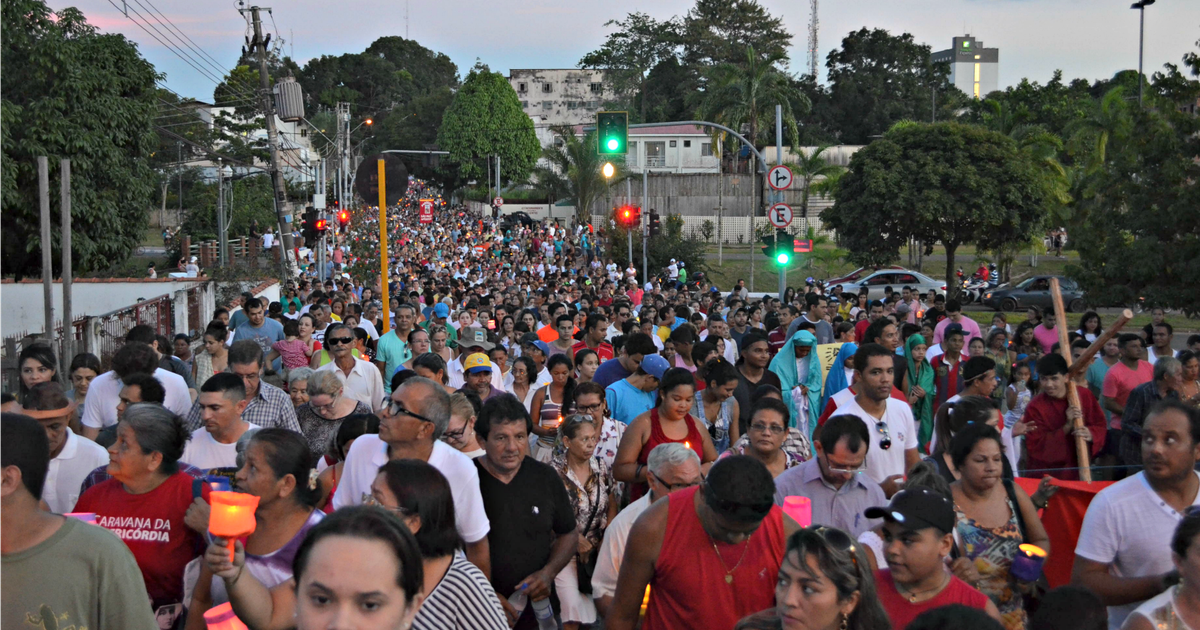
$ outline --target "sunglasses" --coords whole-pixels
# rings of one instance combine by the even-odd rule
[[[814,534],[818,537],[833,551],[848,554],[854,567],[856,577],[861,581],[862,577],[861,570],[858,560],[854,540],[846,533],[839,529],[822,526],[808,528],[802,531]]]
[[[338,337],[336,338],[326,338],[326,345],[333,346],[353,343],[353,337]]]
[[[892,445],[892,441],[890,435],[890,429],[886,422],[881,420],[876,422],[876,428],[882,436],[879,443],[879,447],[883,450],[888,450]]]

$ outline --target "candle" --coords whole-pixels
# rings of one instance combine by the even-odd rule
[[[793,519],[801,527],[808,527],[812,525],[812,506],[810,498],[799,496],[787,496],[784,501],[783,512]]]
[[[204,619],[208,630],[248,630],[247,626],[237,618],[233,611],[230,603],[227,602],[210,609],[203,614]]]
[[[1043,565],[1047,555],[1045,551],[1039,547],[1027,543],[1019,545],[1019,551],[1014,557],[1011,568],[1011,573],[1021,581],[1031,582],[1036,580],[1041,576]]]
[[[640,616],[643,617],[645,616],[649,601],[650,597],[651,589],[649,585],[647,585],[644,594],[643,600],[641,604],[640,611]]]
[[[215,491],[210,494],[211,504],[209,530],[212,535],[226,539],[232,563],[234,554],[234,542],[237,538],[249,535],[255,531],[256,525],[254,514],[259,502],[259,497],[247,494],[222,491]]]
[[[92,524],[96,524],[96,513],[73,512],[75,513],[67,513],[63,516],[71,517],[86,523]]]

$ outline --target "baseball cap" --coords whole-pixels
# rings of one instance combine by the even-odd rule
[[[948,334],[952,332],[956,332],[965,333],[962,325],[958,323],[952,323],[947,326],[943,332],[943,338]]]
[[[928,488],[920,487],[902,490],[893,497],[888,506],[867,508],[863,515],[869,518],[881,518],[888,522],[897,523],[912,531],[929,528],[936,528],[944,534],[953,531],[956,517],[950,501],[944,496]]]
[[[480,353],[475,353],[468,356],[464,362],[464,371],[468,373],[474,374],[482,372],[491,372],[493,368],[486,354]]]
[[[445,318],[449,316],[450,312],[449,308],[446,304],[438,302],[434,307],[433,310],[434,315],[439,318]]]
[[[459,332],[458,343],[460,347],[478,347],[485,351],[489,351],[496,346],[488,340],[487,334],[482,328],[476,327],[464,327]]]
[[[663,376],[668,369],[670,369],[670,365],[667,360],[658,354],[651,354],[644,357],[640,365],[641,369],[648,374],[661,381]]]

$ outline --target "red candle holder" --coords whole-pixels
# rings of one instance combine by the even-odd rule
[[[253,533],[256,529],[255,512],[259,502],[259,497],[242,493],[222,491],[215,491],[210,493],[211,508],[208,529],[212,535],[226,539],[232,563],[234,556],[234,544],[236,539]]]

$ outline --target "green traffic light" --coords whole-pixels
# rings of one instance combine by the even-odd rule
[[[782,253],[777,254],[776,259],[777,263],[781,265],[785,265],[789,263],[791,257],[786,253]]]
[[[607,142],[607,148],[611,151],[616,151],[619,147],[619,140],[616,138],[610,138]]]

